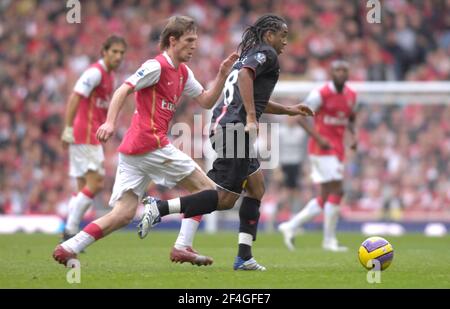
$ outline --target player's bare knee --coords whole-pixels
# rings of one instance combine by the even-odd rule
[[[117,213],[116,213],[114,217],[114,220],[118,226],[122,227],[128,225],[132,221],[134,217],[134,213],[133,213],[129,211],[121,211]]]
[[[342,197],[344,194],[344,192],[342,182],[338,182],[334,183],[330,191],[330,194]]]
[[[103,177],[97,181],[96,186],[96,193],[98,193],[103,190],[105,186],[105,182]]]
[[[131,223],[134,217],[134,214],[129,213],[125,215],[122,222],[123,226],[125,226]]]
[[[105,184],[104,183],[104,177],[98,174],[92,172],[91,174],[88,174],[86,185],[91,192],[95,195],[104,189]]]
[[[250,188],[246,190],[246,196],[257,200],[262,200],[263,197],[265,193],[265,185],[263,184],[256,188]]]
[[[226,199],[226,200],[219,201],[217,209],[220,210],[228,210],[233,208],[234,204],[235,203],[231,203],[231,201]]]
[[[337,196],[338,196],[342,198],[344,195],[344,191],[342,189],[338,189],[331,194]]]
[[[261,201],[265,193],[265,184],[263,183],[260,188],[259,193],[258,191],[258,196],[255,198]]]
[[[78,177],[77,179],[77,183],[78,191],[81,191],[86,185],[86,179],[82,177]]]
[[[328,184],[323,184],[321,185],[320,194],[321,198],[325,201],[326,201],[328,197],[331,193],[332,191],[332,187]]]
[[[231,209],[233,208],[235,203],[239,196],[229,193],[230,192],[219,191],[219,197],[217,210],[226,210]]]
[[[137,200],[134,206],[131,202],[125,198],[123,197],[122,199],[116,202],[113,209],[108,215],[111,216],[111,220],[113,221],[115,226],[120,227],[122,227],[128,225],[133,219],[135,215],[137,206]]]
[[[104,182],[100,182],[96,183],[92,184],[94,185],[88,186],[88,187],[90,191],[91,191],[93,195],[96,195],[101,192],[104,188]]]

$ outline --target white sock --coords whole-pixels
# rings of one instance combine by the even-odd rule
[[[244,244],[250,246],[252,246],[253,242],[253,236],[251,234],[240,232],[238,238],[238,244]]]
[[[62,245],[64,249],[71,251],[77,254],[79,253],[94,242],[95,242],[95,238],[89,234],[83,231],[81,231],[73,237],[66,241],[61,244]]]
[[[76,234],[79,230],[79,226],[82,219],[84,215],[91,205],[93,200],[93,199],[84,194],[81,190],[75,197],[72,197],[69,203],[69,214],[67,219],[67,223],[65,229],[67,233],[72,234]]]
[[[288,221],[286,223],[289,229],[294,230],[298,227],[302,226],[304,223],[308,222],[318,215],[322,212],[322,209],[318,203],[316,198],[312,198],[307,204],[301,211]]]
[[[200,222],[191,218],[184,218],[181,223],[181,226],[179,234],[177,239],[175,243],[175,248],[180,249],[193,246],[193,241]],[[169,204],[169,209],[170,207],[170,202]]]
[[[326,242],[331,240],[336,239],[336,232],[337,224],[339,216],[339,206],[335,204],[328,202],[325,203],[324,212],[324,241]]]

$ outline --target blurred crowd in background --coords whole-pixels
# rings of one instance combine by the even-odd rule
[[[213,79],[223,58],[236,49],[244,29],[264,13],[271,12],[283,16],[289,24],[289,43],[280,59],[282,80],[324,81],[328,79],[328,64],[335,58],[346,58],[351,64],[350,79],[360,81],[387,81],[394,80],[425,81],[450,79],[450,13],[450,0],[382,0],[381,24],[369,24],[366,20],[367,9],[365,1],[302,1],[298,0],[276,1],[243,0],[187,1],[180,0],[164,1],[124,0],[81,1],[81,24],[69,24],[66,19],[66,1],[5,0],[0,2],[0,213],[22,214],[47,213],[64,215],[67,202],[75,187],[68,175],[68,156],[60,143],[65,105],[76,80],[87,66],[100,57],[101,43],[112,33],[124,36],[128,44],[125,61],[116,75],[118,85],[146,60],[158,54],[158,37],[167,17],[175,14],[190,15],[198,22],[198,49],[189,66],[204,86]],[[450,107],[445,105],[422,105],[418,101],[409,105],[360,105],[357,121],[359,144],[358,152],[348,154],[345,188],[346,194],[345,205],[352,210],[413,209],[450,211]],[[305,140],[299,140],[298,174],[298,188],[294,190],[285,189],[282,168],[267,171],[266,204],[275,204],[282,213],[299,208],[317,193],[309,178],[308,162],[304,154]],[[114,179],[117,156],[116,148],[129,124],[134,107],[131,99],[120,118],[116,137],[105,145],[106,156],[107,186],[98,203],[106,205]],[[178,109],[175,122],[193,123],[192,115],[204,112],[195,103],[183,102]],[[153,194],[173,197],[181,192],[154,187]],[[279,121],[279,117],[267,117],[265,121]],[[293,121],[286,125],[293,127],[299,126]],[[296,103],[291,100],[281,100],[287,104]]]

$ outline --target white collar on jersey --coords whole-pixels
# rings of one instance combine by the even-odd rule
[[[336,93],[337,91],[337,90],[333,82],[334,81],[330,81],[329,80],[328,85],[332,92]]]
[[[173,64],[172,60],[168,54],[166,50],[165,52],[164,50],[163,55],[171,66],[174,68],[175,68],[174,64]]]
[[[108,72],[108,70],[105,63],[103,59],[101,59],[97,62],[103,67],[104,70]]]

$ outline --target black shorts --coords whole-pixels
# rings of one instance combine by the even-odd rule
[[[212,145],[218,156],[214,161],[212,169],[207,173],[208,177],[214,181],[219,186],[229,191],[240,194],[245,187],[246,179],[255,172],[259,170],[260,164],[257,158],[254,156],[250,146],[250,140],[248,134],[243,133],[243,124],[242,127],[232,131],[225,129],[211,133],[210,138]],[[241,136],[246,138],[238,138],[238,131],[241,131]],[[231,144],[233,146],[230,150]]]
[[[284,176],[284,185],[289,188],[293,188],[291,189],[297,188],[298,184],[298,179],[301,166],[300,164],[287,164],[281,166]]]

